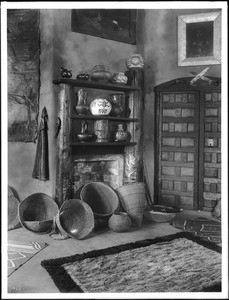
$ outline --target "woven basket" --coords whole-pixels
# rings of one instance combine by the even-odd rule
[[[139,227],[141,227],[144,212],[147,205],[145,186],[146,185],[142,182],[139,182],[135,183],[130,183],[121,187],[116,190],[120,198],[123,208],[128,214],[133,222],[133,223]]]
[[[74,238],[79,239],[83,239],[89,236],[93,232],[94,228],[94,216],[92,211],[89,205],[83,201],[79,199],[69,199],[62,204],[56,218],[56,223],[58,228],[62,234]]]
[[[107,218],[109,217],[118,209],[119,205],[119,200],[118,196],[114,190],[111,187],[104,183],[100,182],[90,182],[83,187],[80,194],[82,200],[88,204],[91,208],[94,214],[95,218]]]
[[[36,193],[31,195],[22,201],[19,205],[18,210],[19,220],[23,227],[31,231],[38,233],[47,233],[51,231],[54,217],[58,214],[58,206],[54,200],[54,199],[47,195],[43,193]]]
[[[18,207],[20,202],[18,194],[14,188],[10,186],[8,186],[8,230],[16,229],[17,228],[21,226],[18,215]]]
[[[161,205],[154,205],[153,208],[149,209],[144,212],[144,216],[151,221],[156,222],[162,222],[160,223],[166,222],[170,222],[176,215],[176,214],[181,210],[170,207]]]

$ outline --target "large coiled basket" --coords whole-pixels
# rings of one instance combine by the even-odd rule
[[[118,196],[114,190],[111,187],[104,183],[100,182],[90,182],[83,187],[80,194],[82,200],[88,204],[91,208],[94,214],[95,218],[108,218],[118,209],[119,205],[119,200]]]
[[[94,228],[94,216],[92,211],[89,205],[83,201],[79,199],[69,199],[64,202],[61,206],[56,218],[56,223],[58,228],[63,235],[74,238],[79,239],[83,239],[89,236],[93,232]]]
[[[47,195],[43,193],[36,193],[31,195],[25,199],[19,204],[18,211],[19,220],[22,226],[27,229],[36,233],[48,233],[52,229],[54,217],[56,217],[59,209],[57,204],[54,199]]]

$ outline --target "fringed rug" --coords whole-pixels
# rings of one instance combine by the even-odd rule
[[[108,248],[56,259],[42,261],[41,264],[47,271],[52,278],[59,290],[64,293],[84,292],[85,293],[102,293],[107,292],[111,293],[142,292],[200,292],[221,291],[221,247],[213,243],[204,241],[188,233],[180,232],[173,235],[140,241],[136,242]]]
[[[189,232],[196,236],[198,236],[203,239],[206,240],[219,244],[222,242],[221,237],[221,222],[216,221],[201,217],[195,218],[194,219],[185,217],[181,217],[177,216],[169,223],[175,227],[180,229],[186,232]]]
[[[8,255],[8,276],[9,276],[16,270],[25,263],[36,254],[48,245],[44,243],[39,243],[34,241],[28,242],[22,242],[9,240],[8,243],[7,253]]]

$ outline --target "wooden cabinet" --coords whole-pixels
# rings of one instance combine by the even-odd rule
[[[74,172],[73,161],[85,156],[93,158],[97,154],[106,156],[109,155],[119,154],[125,156],[132,155],[137,158],[138,164],[137,168],[138,172],[136,179],[139,182],[142,178],[142,144],[143,98],[142,92],[143,78],[143,70],[134,71],[134,81],[133,86],[97,82],[71,79],[60,79],[52,81],[58,88],[57,120],[60,125],[60,129],[57,138],[57,156],[56,197],[57,203],[61,204],[65,201],[73,196]],[[130,109],[130,114],[128,117],[94,116],[90,114],[86,115],[77,115],[73,109],[77,102],[76,91],[81,88],[86,89],[90,92],[97,91],[106,91],[111,93],[118,92],[123,92],[125,95],[125,105]],[[92,124],[98,120],[107,120],[109,124],[126,123],[126,129],[131,133],[131,139],[126,142],[117,142],[113,141],[105,142],[81,142],[76,140],[76,133],[79,132],[80,124],[82,120],[87,120],[88,123]],[[125,159],[124,164],[124,172],[125,170]]]
[[[211,77],[211,84],[201,79],[197,82],[195,86],[190,85],[191,78],[180,78],[163,84],[155,88],[156,98],[156,129],[157,133],[155,165],[156,169],[155,180],[155,202],[160,204],[174,206],[186,209],[195,210],[204,210],[211,211],[220,197],[221,175],[220,176],[221,164],[220,156],[221,150],[221,88],[220,79]]]

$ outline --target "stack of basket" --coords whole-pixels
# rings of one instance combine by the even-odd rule
[[[19,208],[19,219],[22,225],[27,229],[36,233],[47,233],[54,230],[56,226],[60,233],[64,236],[79,239],[83,239],[90,236],[96,228],[98,224],[109,226],[111,230],[119,232],[127,231],[132,225],[140,227],[142,223],[143,215],[147,205],[145,188],[145,184],[141,182],[127,184],[115,190],[108,185],[102,182],[91,182],[84,185],[80,191],[78,199],[68,199],[59,208],[54,199],[43,193],[37,193],[30,196],[20,203]]]

